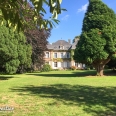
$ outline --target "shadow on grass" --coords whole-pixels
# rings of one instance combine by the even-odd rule
[[[0,75],[0,80],[8,80],[12,78],[14,77],[12,76],[5,76],[1,75],[3,76]]]
[[[21,95],[25,96],[25,92],[27,92],[27,95],[33,95],[42,97],[48,99],[48,98],[50,99],[52,98],[57,100],[57,102],[47,104],[50,105],[57,105],[58,102],[62,103],[66,105],[70,105],[72,107],[75,105],[79,107],[83,106],[82,107],[85,112],[94,116],[116,116],[116,87],[96,87],[84,85],[82,86],[78,85],[60,84],[56,84],[54,85],[36,86],[31,85],[26,87],[14,88],[10,89],[14,92],[18,92],[22,94]],[[23,93],[24,91],[24,95]]]
[[[31,73],[26,75],[30,75],[38,76],[49,77],[81,77],[92,76],[96,76],[96,70],[80,70],[82,71],[76,70],[78,71],[72,71],[72,74],[68,74],[68,72],[66,75],[66,70],[64,74],[63,75],[63,71],[58,71],[52,72],[54,73],[49,72],[45,73],[47,72],[43,73],[38,72],[40,73]],[[104,73],[105,76],[115,76],[116,74],[116,72],[114,72],[111,70],[105,70]]]
[[[104,73],[106,76],[116,76],[116,71],[110,70],[105,70]]]
[[[86,71],[75,71],[71,73],[73,74],[69,74],[67,73],[66,75],[66,70],[64,75],[63,72],[59,71],[55,71],[54,73],[48,73],[50,72],[46,73],[35,73],[37,74],[33,73],[27,75],[31,75],[37,76],[50,77],[82,77],[91,76],[95,76],[96,74],[97,73],[93,70],[89,71],[85,70]]]

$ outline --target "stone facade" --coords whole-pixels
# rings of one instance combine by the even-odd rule
[[[71,43],[64,41],[66,40],[58,40],[57,42],[50,44],[47,45],[47,49],[49,50],[45,51],[45,58],[44,56],[45,63],[49,63],[47,64],[51,65],[52,69],[67,69],[72,67],[73,66],[77,67],[75,68],[79,68],[81,69],[85,67],[85,65],[80,63],[75,63],[74,59],[73,61],[73,57],[72,55],[74,54],[71,54],[74,50],[76,47],[76,45],[78,41],[74,42],[76,43],[70,44]]]

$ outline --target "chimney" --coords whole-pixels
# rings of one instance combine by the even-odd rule
[[[71,44],[71,39],[68,39],[68,43]]]

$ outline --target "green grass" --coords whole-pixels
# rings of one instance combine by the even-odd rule
[[[0,111],[0,116],[116,116],[116,73],[110,73],[110,71],[106,71],[104,74],[109,76],[98,77],[92,75],[95,75],[95,71],[50,71],[52,72],[35,73],[15,75],[0,75],[0,108],[3,107],[7,106],[12,107],[14,108],[13,112],[7,111]]]

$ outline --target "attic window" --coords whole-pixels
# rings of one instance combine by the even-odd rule
[[[64,46],[59,46],[60,49],[64,49]]]

